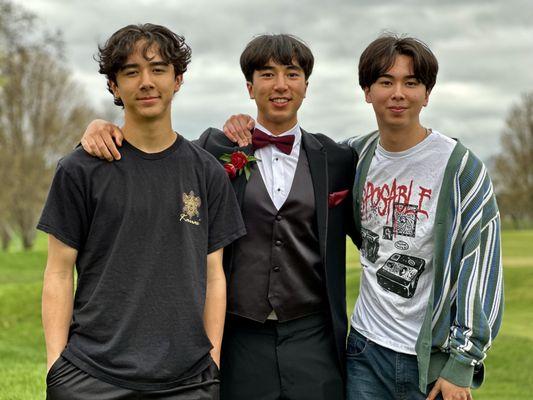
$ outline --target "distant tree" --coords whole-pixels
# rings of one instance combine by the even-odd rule
[[[7,250],[13,235],[11,224],[9,222],[9,200],[11,197],[11,191],[14,184],[8,171],[10,170],[9,160],[5,151],[3,151],[3,146],[0,146],[0,181],[2,186],[0,188],[0,238],[2,250]],[[1,130],[0,132],[0,138],[2,135]]]
[[[33,24],[34,16],[15,6],[10,1],[0,0],[0,88],[4,85],[7,79],[3,66],[10,49],[19,46],[21,43],[22,32],[30,32],[30,28]],[[4,127],[0,124],[0,184],[2,185],[0,193],[0,237],[2,250],[6,250],[10,242],[12,235],[12,229],[9,222],[9,201],[13,184],[10,173],[10,162],[7,157],[8,156],[6,147]]]
[[[26,11],[22,8],[15,5],[11,2],[6,0],[0,0],[0,52],[4,52],[7,48],[20,45],[25,41],[24,38],[32,34],[35,23],[35,16],[31,13]]]
[[[0,0],[2,15],[0,19],[0,53],[0,74],[2,81],[0,88],[0,176],[2,187],[0,194],[0,236],[4,246],[13,232],[20,235],[24,249],[31,248],[35,235],[35,226],[47,192],[57,159],[72,148],[83,129],[94,115],[94,111],[89,107],[85,94],[73,80],[70,73],[60,64],[63,50],[60,32],[53,34],[40,32],[36,27],[37,21],[33,16],[18,9],[5,0]],[[26,36],[13,24],[18,21],[27,27]],[[3,12],[11,13],[12,18]]]
[[[512,106],[506,119],[505,127],[501,137],[502,152],[494,158],[494,180],[500,208],[503,217],[511,220],[516,229],[523,223],[531,224],[533,220],[533,92],[523,94],[520,102]]]

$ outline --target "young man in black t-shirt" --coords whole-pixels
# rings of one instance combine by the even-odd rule
[[[160,25],[128,25],[116,32],[99,51],[100,72],[105,74],[116,104],[124,107],[124,145],[121,162],[110,164],[90,156],[80,148],[60,160],[38,228],[49,233],[49,248],[43,288],[43,320],[48,358],[47,399],[218,399],[218,365],[225,312],[226,286],[222,265],[222,248],[245,233],[240,210],[226,174],[215,158],[174,132],[171,123],[171,104],[173,96],[179,89],[190,57],[190,50],[182,38]],[[73,265],[79,275],[74,297]]]

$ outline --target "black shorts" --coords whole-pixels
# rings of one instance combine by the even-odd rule
[[[142,399],[165,400],[219,400],[219,370],[213,362],[202,372],[196,376],[182,381],[180,385],[170,389],[150,391],[133,390],[120,387],[102,381],[88,374],[74,365],[62,356],[52,366],[46,378],[47,388],[47,400],[131,400]]]

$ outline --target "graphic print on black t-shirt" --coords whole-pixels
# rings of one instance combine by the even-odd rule
[[[412,178],[408,185],[399,184],[395,178],[390,184],[385,183],[380,186],[368,181],[365,186],[363,194],[363,202],[361,208],[362,221],[379,220],[384,220],[385,224],[380,230],[382,234],[381,240],[393,241],[396,249],[403,250],[409,250],[409,245],[405,240],[400,240],[399,236],[411,238],[416,238],[417,224],[420,218],[428,218],[428,213],[424,208],[424,202],[431,199],[432,190],[419,185],[417,192],[413,193],[414,182]],[[415,293],[418,281],[425,268],[426,261],[422,258],[400,253],[393,253],[376,272],[376,278],[379,285],[386,290],[394,293],[405,298],[411,298]],[[361,255],[369,261],[374,263],[379,259],[380,235],[368,229],[361,228],[362,238]]]
[[[201,220],[200,217],[199,208],[202,204],[200,196],[195,196],[195,192],[191,190],[188,194],[186,193],[182,193],[182,201],[183,203],[182,212],[180,216],[180,221],[184,221],[193,225],[200,225]]]

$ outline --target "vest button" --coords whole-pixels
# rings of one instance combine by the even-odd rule
[[[280,267],[278,266],[274,266],[273,269],[274,272],[279,272],[280,271]]]
[[[279,221],[283,218],[279,215],[276,215],[275,219],[277,220],[275,221]]]
[[[280,240],[276,240],[275,243],[275,245],[279,247],[280,245],[281,247],[282,243]]]

